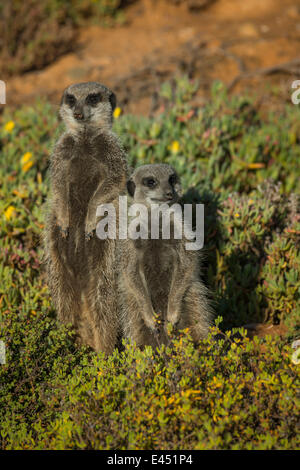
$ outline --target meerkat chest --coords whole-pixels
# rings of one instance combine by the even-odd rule
[[[72,156],[69,162],[69,170],[70,182],[80,184],[87,182],[95,177],[101,178],[100,166],[99,162],[95,157],[92,152],[87,152],[83,153],[82,151],[75,151]]]
[[[173,269],[174,259],[174,251],[172,246],[168,243],[163,240],[152,240],[145,243],[145,247],[144,251],[143,260],[144,265],[148,267],[146,269],[150,274],[150,272],[155,276],[159,276],[162,274],[164,275]]]
[[[84,153],[83,149],[77,149],[73,154],[69,162],[69,194],[71,205],[73,201],[78,206],[86,206],[86,205],[94,193],[104,176],[99,162],[96,158],[93,152],[89,151],[89,149]]]
[[[150,294],[153,307],[158,314],[165,311],[167,307],[167,301],[172,277],[173,267],[173,255],[172,250],[164,249],[161,243],[157,243],[154,249],[150,249],[145,252],[144,261],[144,272],[146,281]],[[157,241],[161,242],[162,240]]]

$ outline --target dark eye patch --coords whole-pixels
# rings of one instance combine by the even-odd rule
[[[172,174],[169,178],[169,184],[173,186],[174,185],[177,183],[177,176],[176,174]]]
[[[75,106],[76,100],[75,96],[71,94],[67,94],[65,99],[65,103],[71,107]]]
[[[93,94],[89,94],[86,99],[86,102],[88,105],[95,106],[100,102],[102,98],[101,93],[95,93]]]
[[[156,186],[157,184],[156,180],[154,179],[156,178],[151,177],[147,177],[145,178],[144,178],[142,182],[144,186],[146,186],[150,188],[152,188]]]

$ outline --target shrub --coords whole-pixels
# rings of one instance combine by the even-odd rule
[[[115,352],[108,358],[74,348],[72,333],[42,314],[20,318],[20,314],[10,314],[6,322],[8,346],[8,364],[0,368],[1,378],[0,412],[1,424],[1,449],[230,449],[295,449],[299,442],[296,431],[298,402],[295,394],[299,377],[295,365],[291,363],[291,348],[269,338],[252,342],[240,331],[241,338],[232,338],[230,331],[216,342],[211,335],[218,332],[218,328],[196,349],[185,333],[174,339],[172,347],[162,347],[155,355],[150,347],[143,352],[128,343],[122,353]]]
[[[89,0],[48,0],[41,2],[37,0],[29,0],[25,3],[20,0],[7,1],[0,3],[0,22],[1,36],[0,40],[1,60],[0,72],[1,76],[5,76],[36,69],[40,69],[47,65],[63,54],[72,50],[76,42],[77,26],[84,21],[95,21],[102,23],[108,22],[110,18],[115,17],[122,0],[100,0],[96,2]]]

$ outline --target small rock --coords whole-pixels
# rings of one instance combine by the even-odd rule
[[[293,341],[293,344],[292,342],[291,347],[294,349],[298,349],[296,348],[300,347],[300,339]]]
[[[239,29],[240,34],[243,36],[252,37],[256,37],[258,36],[258,32],[255,26],[251,23],[246,23],[242,25],[241,25]]]
[[[292,359],[293,364],[297,364],[296,365],[300,364],[300,346],[292,355],[291,361]]]
[[[270,31],[270,27],[266,25],[261,25],[260,28],[262,33],[268,33]]]

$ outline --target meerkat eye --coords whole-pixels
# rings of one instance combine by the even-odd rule
[[[101,101],[101,94],[99,93],[95,94],[89,94],[86,99],[86,102],[88,105],[95,106]]]
[[[175,185],[177,181],[177,177],[176,174],[172,174],[169,178],[169,183],[172,187],[173,186]]]
[[[144,178],[143,183],[146,186],[150,188],[151,188],[155,187],[157,183],[156,182],[154,178],[152,177],[147,177],[149,178]]]
[[[76,99],[74,95],[68,94],[67,93],[65,100],[66,104],[70,106],[71,107],[73,107],[75,105],[76,101]]]

